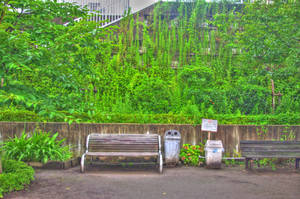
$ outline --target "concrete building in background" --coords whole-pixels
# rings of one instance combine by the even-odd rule
[[[147,7],[153,4],[159,0],[130,0],[130,4],[129,2],[130,8],[131,8],[133,13],[134,13]]]
[[[142,10],[153,7],[154,4],[161,1],[168,2],[194,2],[198,0],[60,0],[60,2],[65,2],[74,3],[80,6],[87,6],[91,14],[91,20],[96,21],[100,21],[104,22],[100,25],[103,27],[111,25],[116,23],[121,20],[125,13],[130,9],[132,13],[136,13]],[[231,0],[235,3],[243,3],[244,0]],[[222,1],[220,0],[205,0],[208,2]],[[80,20],[79,18],[75,20]]]

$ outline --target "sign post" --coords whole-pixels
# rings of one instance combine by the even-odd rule
[[[202,123],[201,128],[202,131],[207,131],[208,133],[208,140],[212,139],[211,138],[211,132],[217,132],[218,121],[216,120],[206,119],[202,119]]]
[[[217,132],[218,121],[216,120],[206,119],[202,119],[202,121],[201,130],[204,131],[208,132],[208,139],[205,145],[205,159],[206,167],[209,168],[221,168],[222,158],[222,154],[224,150],[221,140],[211,140],[211,133],[213,132]]]

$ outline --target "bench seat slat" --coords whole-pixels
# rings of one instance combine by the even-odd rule
[[[131,153],[135,153],[133,152],[138,153],[158,153],[155,151],[151,151],[149,150],[150,151],[145,150],[147,151],[142,151],[142,152],[138,150],[126,150],[128,151],[122,150],[104,150],[98,151],[100,150],[96,150],[92,151],[89,152],[118,152]]]
[[[287,145],[283,146],[285,145],[275,146],[265,146],[261,145],[257,146],[251,146],[247,145],[247,146],[242,145],[240,146],[241,150],[254,149],[265,150],[263,149],[268,150],[279,149],[286,150],[291,149],[296,150],[300,150],[300,145],[296,146],[297,145]]]
[[[113,136],[119,137],[121,136],[126,137],[124,136],[132,137],[136,136],[141,137],[147,137],[145,136],[152,137],[150,136],[156,137],[159,135],[155,134],[133,134],[135,133],[131,134],[109,134],[101,133],[103,134],[97,133],[93,133],[89,135],[92,136],[108,136],[115,137]]]
[[[150,139],[154,139],[158,137],[158,135],[152,134],[115,134],[113,135],[109,134],[111,135],[105,134],[98,134],[96,135],[90,135],[90,138],[93,139],[99,139],[97,138],[104,139],[143,139],[147,138]]]
[[[120,147],[91,147],[90,146],[89,151],[92,150],[97,150],[104,149],[109,150],[109,149],[124,150],[141,150],[141,151],[145,150],[149,150],[158,151],[158,149],[156,148],[150,148],[134,147],[129,148],[123,147],[124,148]]]
[[[143,143],[96,143],[92,142],[94,143],[89,143],[89,145],[94,146],[120,146],[118,145],[123,146],[132,146],[133,144],[139,146],[158,146],[158,144],[156,143],[147,143],[149,144]]]
[[[151,142],[157,143],[159,141],[156,139],[151,140],[143,139],[136,140],[122,139],[96,139],[98,140],[94,139],[91,139],[88,141],[93,142],[117,142],[115,143],[124,142],[145,142],[150,143],[148,142],[152,143]]]
[[[143,152],[144,151],[158,151],[158,149],[156,148],[112,148],[114,147],[107,148],[96,147],[92,148],[89,148],[89,151],[95,151],[99,150],[97,151],[108,150],[122,150],[126,151],[135,150]]]
[[[289,152],[281,151],[271,152],[265,151],[259,152],[255,151],[257,152],[244,152],[241,154],[245,157],[279,157],[277,158],[282,157],[293,158],[291,157],[297,158],[295,157],[300,158],[300,152]]]
[[[103,139],[127,139],[132,140],[147,139],[157,139],[157,136],[99,136],[97,137],[91,137],[94,139],[100,139],[98,138]]]
[[[148,156],[148,157],[150,156],[151,157],[160,155],[157,153],[159,152],[88,152],[87,155],[94,156],[109,156],[114,157],[118,156],[131,157],[143,157]]]
[[[300,143],[300,141],[267,141],[269,140],[264,141],[250,140],[242,140],[244,141],[240,141],[241,146],[243,144],[257,144],[261,145],[261,144],[265,145],[270,144],[274,145],[274,144],[278,145],[276,144],[291,145],[289,144],[294,145],[292,144],[299,145]]]
[[[91,147],[89,146],[96,147],[117,147],[115,148],[122,147],[129,147],[127,148],[136,147],[141,148],[145,147],[152,148],[157,148],[158,145],[156,144],[134,144],[136,145],[128,144],[113,144],[109,143],[105,144],[106,143],[93,144],[93,143],[88,146]]]
[[[91,141],[88,143],[93,144],[93,143],[98,144],[112,144],[116,145],[121,144],[146,144],[144,145],[151,144],[158,144],[158,142],[156,141],[147,141],[149,142],[145,141],[106,141],[102,140],[104,141]]]
[[[140,152],[149,151],[157,151],[159,150],[147,149],[143,150],[139,149],[120,149],[108,148],[104,149],[100,148],[93,148],[90,150],[88,151],[142,151]]]
[[[159,146],[156,144],[132,144],[134,143],[128,144],[119,144],[103,143],[93,143],[89,144],[89,148],[90,146],[92,147],[117,147],[115,148],[122,147],[129,147],[127,148],[136,147],[141,148],[145,147],[150,148],[156,148]]]
[[[151,139],[157,138],[157,135],[120,135],[122,134],[110,135],[101,134],[99,135],[91,135],[90,138],[95,139],[93,138],[97,139],[99,138],[108,139],[142,139],[146,138]]]
[[[243,148],[243,152],[245,153],[246,152],[265,152],[263,151],[268,152],[275,152],[279,151],[278,152],[282,151],[291,152],[299,152],[300,154],[300,149],[294,148],[295,149],[286,148],[288,149],[276,148],[272,148],[274,149],[268,148]]]
[[[90,145],[89,150],[100,149],[116,149],[120,150],[125,149],[123,150],[130,149],[135,149],[144,150],[142,149],[149,150],[158,150],[158,147],[153,147],[137,146],[133,147],[123,146],[124,147],[120,146],[116,147],[110,146],[91,146]]]
[[[243,157],[248,158],[300,158],[300,156],[288,155],[287,155],[281,154],[283,155],[275,154],[272,155],[268,154],[270,155],[263,154],[259,155],[261,154],[253,154],[255,155],[250,155],[248,156],[246,155]]]
[[[120,139],[116,140],[118,139],[100,139],[96,140],[94,139],[90,139],[90,142],[110,142],[114,143],[115,141],[115,143],[126,142],[138,142],[136,143],[140,142],[153,143],[151,142],[156,143],[158,142],[157,139],[155,140],[139,139],[141,140],[133,140],[123,139],[125,140]]]

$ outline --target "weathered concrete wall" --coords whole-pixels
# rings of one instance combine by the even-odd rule
[[[0,122],[0,142],[16,135],[20,136],[23,131],[30,132],[37,128],[46,131],[51,131],[52,133],[59,132],[60,138],[66,138],[68,144],[74,145],[74,152],[82,153],[84,150],[86,136],[91,133],[102,133],[106,134],[111,133],[116,133],[120,134],[124,133],[151,134],[157,133],[163,137],[166,130],[175,129],[181,132],[182,138],[182,144],[186,143],[195,144],[202,142],[207,139],[207,132],[202,132],[200,124],[195,126],[191,125],[151,124],[91,124],[87,123],[75,124],[70,125],[66,123],[38,123],[8,122]],[[235,150],[239,150],[239,140],[278,140],[285,135],[290,135],[296,140],[300,141],[300,126],[269,126],[239,125],[219,125],[217,133],[212,133],[212,139],[218,139],[222,140],[226,152],[232,152]]]

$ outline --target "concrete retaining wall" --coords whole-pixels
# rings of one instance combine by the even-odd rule
[[[91,133],[116,133],[120,134],[125,133],[149,134],[158,133],[163,137],[165,131],[171,129],[175,129],[181,132],[182,138],[182,144],[186,143],[195,144],[202,142],[207,139],[207,132],[201,132],[201,125],[192,126],[194,125],[149,124],[91,124],[87,123],[75,124],[76,123],[70,125],[66,123],[39,123],[7,122],[0,122],[0,141],[4,141],[11,137],[16,136],[14,135],[21,136],[22,131],[31,132],[35,129],[38,128],[45,131],[51,131],[52,133],[59,132],[60,138],[66,138],[68,144],[74,146],[74,152],[81,154],[84,150],[86,136]],[[280,138],[288,137],[300,141],[300,126],[265,126],[243,125],[218,125],[218,133],[212,133],[212,139],[218,139],[222,140],[226,152],[232,153],[235,150],[239,151],[239,140],[280,140]]]

